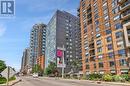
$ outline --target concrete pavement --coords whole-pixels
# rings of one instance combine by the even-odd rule
[[[26,77],[22,77],[22,82],[20,82],[14,85],[15,86],[127,86],[125,85],[116,85],[104,84],[106,83],[99,84],[92,82],[83,81],[77,80],[64,80],[60,79],[48,78],[38,78]]]

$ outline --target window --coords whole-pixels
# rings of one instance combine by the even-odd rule
[[[108,21],[106,24],[105,22],[105,27],[109,27],[110,25],[110,23]]]
[[[108,14],[108,9],[106,9],[103,11],[104,15]]]
[[[102,54],[98,56],[98,60],[101,61],[103,60],[103,55]]]
[[[90,61],[95,61],[96,57],[95,59],[95,56],[91,57],[90,56]]]
[[[114,0],[112,3],[112,8],[114,8],[117,4],[117,0]]]
[[[107,3],[106,1],[103,5],[103,9],[106,9],[107,7]]]
[[[115,33],[116,37],[117,38],[118,38],[122,37],[123,33],[121,32],[117,32]]]
[[[115,16],[113,19],[115,20],[113,21],[118,20],[120,19],[120,15]]]
[[[109,63],[110,67],[114,67],[115,65],[114,61],[110,61]]]
[[[107,14],[104,18],[105,21],[109,20],[109,16]]]
[[[98,13],[98,8],[94,8],[94,13]]]
[[[114,14],[118,13],[119,12],[119,8],[117,7],[113,9],[112,12]]]
[[[97,33],[96,38],[99,38],[101,35],[102,34],[98,34]]]
[[[112,37],[110,36],[106,38],[107,42],[111,42],[112,41]]]
[[[98,45],[101,45],[101,40],[99,40],[95,43]]]
[[[89,69],[90,68],[88,64],[86,65],[86,69]]]
[[[108,50],[112,50],[113,49],[112,44],[108,44],[110,45],[107,45]]]
[[[99,27],[96,27],[96,32],[97,32],[101,29]]]
[[[84,29],[84,33],[88,32],[87,31],[87,29]]]
[[[86,62],[89,62],[88,58],[86,58]]]
[[[127,66],[127,62],[126,59],[122,59],[118,60],[120,61],[120,66]]]
[[[96,19],[100,17],[99,16],[98,13],[94,15],[95,20]]]
[[[103,62],[100,62],[99,64],[99,68],[103,68],[104,66],[103,67]]]
[[[99,24],[99,20],[96,20],[95,23],[96,26],[100,25]]]
[[[118,54],[121,55],[125,55],[126,53],[124,49],[120,50],[118,50]]]
[[[114,54],[115,53],[111,52],[109,53],[108,54],[108,58],[110,59],[114,58]]]
[[[103,5],[103,6],[107,6],[107,2],[106,1]]]
[[[97,52],[99,53],[102,52],[102,47],[98,47],[100,48],[97,48]]]
[[[122,29],[122,24],[121,23],[117,23],[116,25],[115,23],[115,29]]]
[[[123,40],[117,40],[116,43],[117,43],[117,47],[120,47],[124,48],[124,44]]]
[[[96,63],[94,63],[94,68],[96,68]]]
[[[106,30],[106,35],[111,34],[111,30],[109,29],[110,30]]]

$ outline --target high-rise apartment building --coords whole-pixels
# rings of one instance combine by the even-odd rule
[[[80,7],[79,12],[81,28],[82,48],[82,54],[83,72],[84,74],[97,73],[108,73],[119,74],[128,73],[129,68],[128,63],[128,59],[130,56],[130,51],[129,47],[130,39],[129,35],[130,23],[129,25],[130,17],[130,0],[81,0],[80,3]]]
[[[46,25],[44,24],[35,24],[32,29],[31,31],[30,42],[30,56],[31,60],[30,61],[32,65],[32,67],[37,64],[43,69],[44,69],[45,63],[44,61],[45,57],[45,50],[46,36]]]
[[[81,57],[81,50],[80,33],[79,22],[79,18],[67,12],[58,10],[56,12],[50,21],[47,26],[46,35],[46,55],[45,53],[46,60],[45,58],[46,62],[46,68],[50,62],[56,62],[57,54],[56,56],[57,51],[59,48],[63,48],[63,47],[65,48],[64,55],[64,60],[66,65],[65,69],[65,73],[69,73],[71,70],[73,66],[72,64],[74,60],[78,61],[79,63],[82,58]],[[74,72],[78,72],[80,69],[76,68],[78,69],[75,68]],[[81,64],[80,62],[79,64]]]
[[[26,48],[23,53],[21,67],[21,73],[27,74],[30,73],[30,61],[29,63],[30,59],[30,49],[28,48]]]

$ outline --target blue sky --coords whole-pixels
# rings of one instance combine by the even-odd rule
[[[0,60],[4,60],[7,64],[8,65],[13,67],[17,69],[17,70],[20,69],[21,63],[22,54],[24,49],[29,46],[30,32],[30,31],[32,27],[35,23],[39,23],[43,22],[43,23],[47,24],[50,19],[53,15],[57,9],[62,10],[68,11],[69,12],[75,15],[76,15],[76,9],[78,8],[79,4],[79,0],[15,0],[15,5],[16,13],[14,18],[0,18]]]

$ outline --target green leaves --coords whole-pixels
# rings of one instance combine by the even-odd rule
[[[36,64],[32,69],[32,73],[38,73],[42,71],[42,70],[40,66]]]
[[[6,67],[6,65],[4,61],[0,60],[0,74]]]
[[[45,74],[48,75],[55,73],[53,72],[56,71],[56,64],[54,62],[50,62],[50,63],[46,69],[45,70]]]

